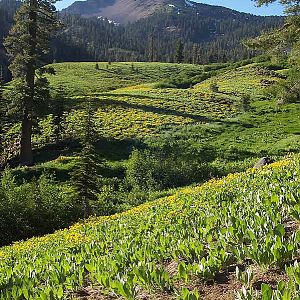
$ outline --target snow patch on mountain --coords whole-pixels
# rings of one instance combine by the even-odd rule
[[[187,0],[185,0],[185,3],[187,6],[194,7],[194,4]]]
[[[106,21],[111,24],[117,25],[117,26],[121,24],[119,23],[118,23],[112,20],[106,18],[102,16],[99,16],[96,18],[104,21]]]

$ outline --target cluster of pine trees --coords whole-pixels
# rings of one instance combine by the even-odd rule
[[[8,0],[2,0],[0,3],[0,77],[3,79],[9,79],[10,77],[7,66],[8,66],[8,62],[3,43],[4,38],[6,37],[13,23],[13,17],[16,11],[19,7],[19,2]]]
[[[259,17],[243,14],[238,15],[235,19],[224,16],[208,16],[190,12],[181,14],[158,12],[156,14],[128,25],[116,25],[106,20],[94,18],[87,19],[72,15],[62,15],[61,19],[67,29],[61,32],[54,44],[53,51],[53,59],[60,61],[71,60],[79,61],[84,57],[88,60],[101,61],[153,61],[176,62],[176,47],[178,40],[182,41],[184,48],[183,62],[204,64],[214,62],[235,61],[252,57],[256,53],[246,48],[240,41],[257,36],[264,30],[280,26],[284,20],[279,17]]]

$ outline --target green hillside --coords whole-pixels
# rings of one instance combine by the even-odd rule
[[[55,92],[47,114],[38,118],[34,128],[33,140],[35,165],[31,167],[19,167],[17,161],[20,138],[20,122],[8,122],[1,137],[3,146],[2,157],[6,157],[11,169],[3,172],[0,180],[1,214],[7,217],[0,220],[0,240],[0,245],[6,245],[14,241],[48,233],[72,224],[83,217],[82,204],[74,183],[74,175],[84,161],[82,146],[86,134],[85,123],[88,108],[91,112],[91,120],[95,151],[98,161],[90,164],[89,169],[94,166],[91,207],[94,215],[111,215],[165,195],[171,195],[176,188],[202,183],[212,178],[220,178],[230,173],[241,172],[252,166],[263,156],[270,156],[275,160],[279,160],[286,155],[299,152],[299,102],[280,105],[269,95],[268,88],[288,71],[276,65],[277,72],[269,62],[258,63],[253,60],[229,64],[196,65],[156,63],[63,63],[50,65],[56,70],[56,74],[49,76],[50,83]],[[91,172],[80,175],[79,181]]]
[[[114,63],[110,65],[106,63],[99,63],[99,69],[95,69],[95,63],[62,63],[53,65],[57,75],[49,77],[52,87],[62,86],[72,100],[71,105],[70,122],[79,120],[82,106],[87,101],[92,101],[96,108],[97,128],[99,136],[120,139],[143,139],[175,130],[174,127],[189,130],[194,127],[184,125],[208,125],[217,127],[221,131],[227,131],[226,126],[236,125],[241,131],[246,131],[250,128],[267,121],[270,126],[273,121],[279,132],[284,133],[277,127],[288,126],[286,134],[299,134],[294,123],[299,121],[295,114],[299,105],[289,105],[282,108],[276,106],[276,103],[268,99],[265,92],[266,88],[260,83],[264,80],[276,81],[275,72],[261,72],[265,68],[258,64],[250,64],[243,67],[236,67],[236,64],[227,64],[204,66],[167,64],[163,63]],[[164,82],[173,76],[175,80],[184,82],[190,79],[190,88],[158,88],[157,82]],[[249,94],[251,98],[251,108],[249,112],[244,113],[239,107],[241,98],[244,94]],[[219,87],[218,92],[212,92],[210,88],[210,82],[216,82]],[[202,76],[208,76],[212,78],[197,84]],[[264,133],[275,138],[273,133],[263,128]],[[290,121],[285,120],[287,112],[289,116]],[[267,144],[273,145],[274,140]],[[235,131],[230,128],[230,132]],[[269,127],[273,130],[274,126]]]
[[[297,260],[299,256],[299,231],[300,209],[299,205],[300,167],[299,155],[275,163],[261,169],[252,169],[240,174],[231,174],[219,180],[212,180],[200,186],[180,190],[174,195],[144,204],[129,211],[109,217],[93,218],[51,235],[18,243],[0,250],[0,299],[120,299],[119,296],[125,299],[294,299],[299,299],[299,280],[300,270]]]
[[[95,110],[95,129],[101,138],[117,141],[124,140],[131,140],[129,144],[137,146],[138,143],[156,144],[158,140],[168,137],[184,140],[188,140],[189,144],[203,143],[214,147],[218,153],[216,158],[220,159],[242,161],[246,158],[256,159],[262,155],[271,155],[276,156],[299,150],[298,104],[292,104],[281,107],[277,106],[275,101],[269,99],[262,81],[268,81],[272,82],[278,80],[277,76],[280,72],[269,71],[259,64],[249,64],[241,68],[236,64],[227,64],[204,66],[182,65],[159,63],[99,63],[98,71],[93,63],[64,63],[52,65],[58,74],[49,78],[51,83],[55,87],[62,86],[67,92],[69,106],[69,112],[66,117],[65,128],[65,137],[80,136],[81,132],[80,128],[84,104],[90,100]],[[251,101],[249,110],[245,112],[241,107],[241,99],[245,94],[249,94]],[[165,88],[174,83],[185,83],[189,80],[189,88]],[[219,87],[218,92],[212,92],[210,88],[211,82],[216,82]],[[204,75],[211,78],[197,84]],[[126,159],[126,153],[120,153],[120,159]],[[241,152],[241,156],[235,155],[236,151]]]

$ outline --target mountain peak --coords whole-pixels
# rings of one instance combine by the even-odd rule
[[[179,10],[186,8],[192,8],[201,5],[188,0],[89,0],[85,1],[77,1],[75,2],[67,8],[63,10],[64,13],[71,14],[76,14],[80,15],[84,17],[98,17],[107,18],[114,21],[114,22],[123,23],[133,22],[151,15],[158,10],[165,7],[170,9],[171,8]]]

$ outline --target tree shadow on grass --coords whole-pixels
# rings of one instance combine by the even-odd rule
[[[244,122],[235,120],[231,120],[227,117],[223,119],[221,118],[211,118],[213,117],[203,115],[190,113],[169,108],[160,107],[156,107],[152,105],[142,104],[136,103],[132,103],[122,100],[117,100],[111,98],[117,97],[130,97],[138,99],[148,100],[162,100],[167,101],[166,98],[147,95],[123,94],[113,94],[105,93],[101,96],[112,97],[109,99],[102,99],[98,96],[94,100],[94,104],[95,108],[99,107],[118,106],[124,108],[128,108],[140,110],[157,114],[169,115],[178,116],[185,118],[190,118],[196,122],[215,123],[221,123],[231,125],[241,125],[245,127],[254,127],[248,122]],[[85,99],[81,99],[82,103],[84,103]]]
[[[10,167],[15,168],[13,172],[17,180],[21,182],[23,180],[31,180],[39,177],[44,173],[52,174],[59,181],[64,182],[70,180],[70,174],[75,167],[76,169],[76,157],[80,155],[81,147],[80,141],[77,139],[69,139],[56,144],[49,144],[34,150],[35,165],[31,167],[21,168],[17,168],[19,163],[17,158],[9,162]],[[128,159],[133,148],[141,148],[145,146],[141,141],[130,139],[119,140],[106,138],[99,138],[95,144],[95,148],[100,158],[103,159],[104,164],[100,167],[99,174],[105,177],[124,177],[124,170],[122,166],[116,167],[111,167],[104,162],[109,160],[110,162],[126,160]],[[66,156],[58,161],[56,159]],[[42,165],[45,163],[50,163],[46,165]]]
[[[180,117],[193,119],[194,121],[201,122],[212,122],[221,121],[205,116],[197,115],[193,114],[165,108],[160,108],[149,105],[141,104],[128,103],[128,102],[120,100],[106,99],[104,99],[100,101],[99,107],[104,106],[118,106],[124,108],[135,109],[153,113],[158,114],[167,115],[178,116]]]

